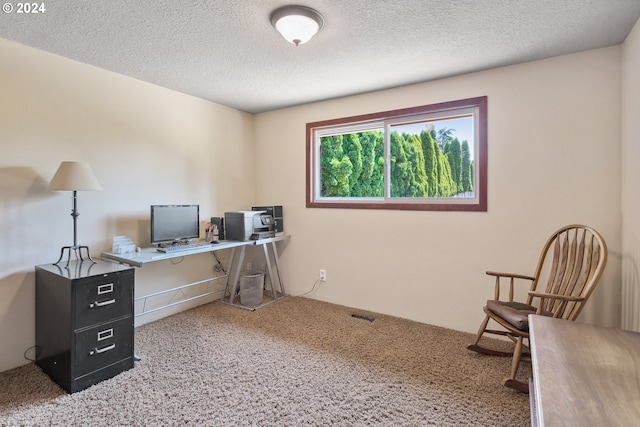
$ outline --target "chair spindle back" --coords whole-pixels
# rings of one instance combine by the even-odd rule
[[[575,320],[594,289],[604,270],[607,259],[606,243],[599,233],[590,227],[573,224],[561,228],[549,238],[541,254],[532,285],[534,292],[545,274],[547,281],[544,293],[585,298],[581,301],[565,303],[555,299],[545,299],[543,309],[554,314],[554,316],[570,320]],[[532,303],[532,298],[528,297],[528,304]]]

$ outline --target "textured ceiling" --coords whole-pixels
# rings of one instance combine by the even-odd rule
[[[640,0],[304,0],[303,4],[316,9],[325,17],[325,27],[309,43],[297,47],[286,42],[270,25],[269,16],[273,10],[290,2],[279,0],[45,0],[46,13],[35,14],[0,13],[0,37],[191,95],[253,113],[392,87],[618,44],[622,43],[640,16]]]

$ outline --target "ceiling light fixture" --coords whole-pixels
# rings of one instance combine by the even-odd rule
[[[296,46],[308,42],[324,25],[324,19],[320,13],[313,9],[303,6],[292,5],[285,6],[275,10],[271,15],[271,22],[274,27],[288,41]]]

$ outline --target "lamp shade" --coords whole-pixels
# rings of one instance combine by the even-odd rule
[[[93,191],[102,190],[101,186],[88,163],[84,162],[63,161],[60,165],[49,184],[48,189],[52,191]]]
[[[324,26],[324,19],[316,10],[303,6],[285,6],[274,11],[271,16],[271,23],[282,35],[286,40],[298,46],[307,42]]]

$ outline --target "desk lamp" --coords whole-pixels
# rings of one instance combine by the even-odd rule
[[[49,184],[48,189],[51,191],[72,191],[72,199],[73,199],[71,216],[73,217],[73,246],[66,246],[62,247],[58,261],[54,265],[59,264],[63,257],[66,249],[68,252],[68,256],[65,268],[68,268],[72,251],[75,253],[76,259],[85,260],[82,256],[82,249],[86,249],[86,255],[91,262],[96,263],[91,257],[88,246],[78,245],[77,240],[77,218],[79,215],[77,208],[77,191],[92,191],[103,190],[90,167],[86,162],[78,162],[64,161],[60,165]]]

